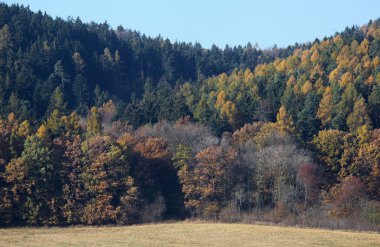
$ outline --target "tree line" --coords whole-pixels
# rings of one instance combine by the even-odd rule
[[[170,122],[163,120],[153,125],[145,125],[136,129],[122,121],[112,121],[110,117],[116,114],[116,105],[110,101],[99,108],[93,107],[85,120],[75,113],[65,115],[54,109],[47,121],[36,128],[26,120],[19,121],[13,113],[1,120],[0,175],[0,218],[2,225],[23,225],[124,224],[154,222],[166,219],[181,219],[194,217],[232,222],[262,220],[314,226],[377,229],[379,222],[379,184],[380,130],[363,128],[356,134],[331,129],[320,131],[307,146],[302,145],[279,111],[276,122],[255,122],[244,126],[232,133],[227,131],[220,137],[216,136],[209,127],[193,122],[189,116]]]

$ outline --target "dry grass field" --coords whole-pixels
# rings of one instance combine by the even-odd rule
[[[259,225],[233,224],[191,223],[173,223],[169,224],[147,225],[119,227],[82,227],[60,228],[22,228],[0,229],[0,246],[37,246],[41,247],[48,246],[167,246],[282,246],[356,246],[380,246],[380,234],[374,233],[362,233],[286,227]]]

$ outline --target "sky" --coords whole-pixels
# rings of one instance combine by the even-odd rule
[[[75,18],[79,16],[83,22],[107,22],[113,29],[120,25],[125,28],[135,30],[152,37],[160,35],[164,38],[168,38],[172,41],[199,43],[204,47],[209,48],[214,44],[222,48],[227,44],[231,46],[244,45],[248,43],[257,44],[263,49],[273,47],[276,43],[277,47],[285,47],[292,44],[313,41],[317,38],[321,39],[326,36],[330,36],[337,32],[343,31],[347,26],[367,24],[370,19],[380,18],[380,0],[269,0],[181,0],[69,0],[0,0],[8,4],[15,3],[29,6],[32,11],[40,10],[54,17],[60,17],[65,19],[69,16]]]

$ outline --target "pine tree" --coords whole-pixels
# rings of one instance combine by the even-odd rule
[[[303,140],[306,141],[311,140],[315,134],[317,134],[319,127],[319,122],[317,118],[316,118],[318,107],[318,96],[313,92],[311,92],[307,97],[305,103],[305,105],[302,111],[298,113],[297,118],[297,125],[301,133]]]
[[[292,118],[287,112],[284,106],[280,107],[280,108],[276,118],[277,119],[277,123],[280,127],[282,131],[288,132],[291,133],[295,133],[295,128],[294,123]]]
[[[373,120],[374,127],[376,128],[380,127],[380,87],[379,85],[375,85],[373,88],[371,93],[368,99],[369,103],[369,106],[371,117]]]
[[[54,91],[50,98],[50,101],[49,106],[47,112],[48,115],[52,113],[55,109],[56,110],[60,113],[58,114],[65,114],[67,111],[67,104],[64,99],[64,95],[60,87],[57,87]]]
[[[12,113],[12,112],[17,116],[15,117],[19,117],[21,108],[21,103],[18,97],[15,93],[12,93],[9,99],[8,104],[8,113]]]
[[[109,99],[109,95],[107,91],[102,91],[97,83],[96,86],[94,90],[94,102],[96,107],[100,107]]]
[[[320,102],[317,114],[318,119],[320,120],[323,126],[327,128],[331,127],[332,123],[333,100],[332,91],[330,87],[327,87]]]
[[[87,121],[87,134],[91,136],[91,135],[95,135],[100,133],[101,131],[101,123],[100,116],[96,107],[92,107],[89,115]]]
[[[62,130],[61,129],[62,126],[61,115],[58,109],[54,109],[48,118],[46,123],[46,127],[50,132],[52,134],[56,134],[54,135],[60,134]]]
[[[363,98],[359,98],[355,103],[354,106],[352,113],[349,114],[347,118],[347,125],[349,128],[351,132],[356,133],[359,128],[364,125],[366,125],[369,130],[372,126],[372,124],[369,115],[368,115],[366,106],[365,102]]]

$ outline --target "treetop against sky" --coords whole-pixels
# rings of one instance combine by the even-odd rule
[[[150,36],[160,35],[173,41],[198,42],[207,48],[215,44],[221,47],[227,45],[246,45],[249,41],[253,44],[257,43],[261,48],[269,48],[276,44],[282,48],[292,44],[312,41],[316,38],[322,39],[342,30],[347,26],[365,24],[370,19],[375,19],[379,17],[380,1],[372,0],[345,0],[331,1],[327,0],[313,1],[299,1],[295,0],[283,1],[268,0],[264,1],[234,0],[236,1],[217,0],[205,1],[198,0],[190,1],[179,1],[171,0],[155,1],[151,0],[131,1],[112,0],[106,1],[97,0],[93,1],[86,0],[80,1],[71,0],[59,1],[24,0],[4,0],[5,4],[16,3],[28,6],[34,11],[40,10],[54,17],[57,16],[65,19],[69,16],[75,18],[79,16],[85,22],[93,21],[98,22],[106,21],[114,28],[120,25],[140,32]]]

